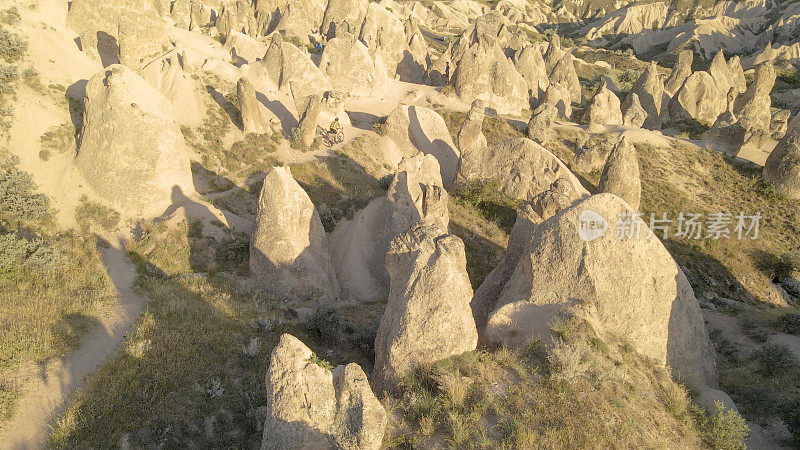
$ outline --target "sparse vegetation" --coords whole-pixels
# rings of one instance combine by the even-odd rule
[[[3,28],[0,28],[0,57],[4,59],[6,63],[14,63],[22,59],[27,51],[28,43],[24,37],[8,31]]]
[[[60,125],[54,126],[49,129],[40,137],[41,146],[43,150],[60,154],[75,152],[76,148],[76,141],[75,137],[77,133],[74,126],[71,122],[67,122]]]
[[[104,231],[110,232],[117,229],[120,221],[120,214],[115,210],[99,203],[90,201],[85,194],[80,200],[80,204],[76,207],[75,214],[76,221],[82,229],[87,232],[95,226]]]

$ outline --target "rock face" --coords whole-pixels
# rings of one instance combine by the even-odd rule
[[[481,99],[489,106],[501,113],[508,113],[518,111],[529,106],[528,84],[516,69],[511,61],[507,58],[498,44],[490,44],[476,43],[465,50],[453,75],[453,84],[456,94],[463,99]]]
[[[789,198],[800,199],[800,115],[796,115],[790,122],[786,133],[767,158],[763,171],[763,177],[765,182],[774,184],[776,191]]]
[[[263,59],[250,65],[249,70],[250,78],[255,82],[261,78],[266,78],[281,90],[288,91],[292,89],[305,95],[321,94],[332,89],[331,85],[328,79],[312,61],[308,55],[295,46],[280,39],[280,35],[276,34],[269,46]]]
[[[577,179],[562,162],[542,146],[528,139],[522,138],[513,138],[488,147],[479,153],[464,153],[461,158],[457,180],[463,183],[485,180],[497,180],[503,193],[515,199],[529,200],[549,188],[553,181],[562,176],[569,179],[578,195],[586,194],[585,190]]]
[[[713,58],[708,70],[708,71],[714,81],[717,92],[724,95],[728,93],[730,89],[734,87],[734,82],[722,49]]]
[[[725,109],[725,95],[718,92],[713,79],[707,72],[696,72],[687,78],[682,86],[671,100],[668,106],[670,120],[675,121],[694,119],[708,126],[712,125],[716,119]]]
[[[472,103],[471,108],[460,129],[457,138],[457,144],[461,153],[479,151],[488,145],[485,136],[482,131],[485,107],[481,100],[476,100]]]
[[[505,284],[509,280],[522,256],[526,252],[534,229],[537,225],[574,203],[575,195],[571,183],[566,178],[559,178],[551,184],[550,189],[540,194],[532,202],[527,203],[518,210],[516,221],[509,237],[508,245],[499,263],[487,276],[475,293],[470,304],[478,331],[480,343],[485,341],[485,329],[488,316],[493,310]]]
[[[263,107],[256,97],[255,91],[252,85],[247,78],[241,78],[237,84],[237,98],[244,132],[262,134],[270,130],[268,120],[263,111]]]
[[[179,193],[188,196],[195,192],[191,173],[189,155],[171,104],[162,94],[129,68],[121,65],[112,65],[93,76],[86,85],[84,118],[79,147],[75,163],[90,188],[99,196],[124,215],[138,217],[161,214],[172,202],[171,197]]]
[[[339,296],[339,289],[328,251],[327,239],[318,212],[306,193],[293,178],[288,167],[275,167],[266,175],[259,199],[258,209],[250,245],[250,270],[258,285],[270,294],[286,296],[292,298],[309,298],[325,302],[335,301]]]
[[[438,160],[441,170],[441,178],[444,182],[444,186],[449,188],[455,179],[460,153],[452,139],[443,118],[432,109],[420,106],[399,105],[387,118],[385,124],[389,136],[398,146],[404,156],[412,156],[418,152],[432,155]]]
[[[166,41],[165,28],[161,17],[162,13],[155,2],[136,2],[128,0],[72,0],[67,16],[67,25],[78,34],[95,35],[100,57],[105,66],[118,62],[136,70],[140,69],[145,58],[156,55],[162,51],[162,46]]]
[[[581,103],[583,99],[582,91],[579,79],[575,70],[572,54],[565,54],[556,64],[550,74],[550,82],[558,83],[570,91],[570,100],[576,103]]]
[[[358,35],[360,29],[366,15],[367,9],[369,4],[369,0],[330,0],[324,13],[321,31],[323,35],[330,39],[339,35],[348,34]]]
[[[620,99],[611,91],[603,83],[592,98],[584,114],[584,121],[589,124],[589,132],[602,132],[605,125],[620,125],[624,122],[620,108]]]
[[[446,231],[449,226],[449,213],[447,207],[447,192],[444,188],[439,173],[439,164],[433,156],[417,153],[415,156],[403,159],[399,165],[398,170],[387,192],[387,199],[392,208],[390,229],[392,238],[398,236],[410,229],[419,221],[424,220],[429,223],[433,223]]]
[[[664,88],[665,93],[671,97],[678,91],[685,81],[692,73],[692,66],[694,54],[693,50],[688,48],[681,51],[678,55],[678,59],[669,76],[665,83]]]
[[[551,133],[550,129],[558,115],[558,110],[556,106],[548,103],[543,103],[533,111],[533,112],[528,124],[527,133],[528,138],[540,144],[543,144],[549,140]]]
[[[322,103],[321,95],[311,95],[300,101],[301,108],[298,108],[300,112],[299,124],[297,128],[296,132],[303,145],[308,149],[313,143],[317,134],[317,123],[319,115],[321,111]]]
[[[369,49],[352,35],[331,39],[326,44],[320,60],[319,67],[329,80],[334,89],[349,92],[369,92],[374,89],[379,80]]]
[[[381,320],[375,342],[376,361],[373,376],[373,385],[377,391],[392,390],[399,378],[410,373],[418,364],[429,363],[476,349],[477,333],[469,304],[473,293],[466,270],[466,260],[463,241],[432,224],[421,222],[413,228],[393,241],[386,262],[390,277],[390,291],[386,309]]]
[[[371,2],[368,7],[365,18],[360,34],[360,39],[369,49],[373,55],[379,54],[389,77],[393,78],[397,75],[401,81],[421,82],[424,74],[424,68],[414,59],[407,42],[403,24],[394,16],[390,10],[380,4]]]
[[[564,51],[562,49],[560,41],[560,37],[555,33],[552,33],[549,38],[549,44],[544,56],[545,66],[548,73],[552,71],[558,61],[562,59],[564,55]]]
[[[630,100],[629,104],[624,112],[623,119],[623,125],[640,128],[642,127],[647,117],[647,113],[641,105],[638,95],[634,93],[630,96]]]
[[[700,309],[688,280],[657,237],[649,235],[648,226],[640,221],[641,238],[617,239],[617,233],[624,235],[624,229],[618,230],[617,218],[631,207],[613,194],[598,194],[572,206],[536,227],[530,241],[530,251],[523,256],[505,287],[488,322],[486,332],[488,341],[519,345],[532,338],[539,338],[543,343],[551,342],[551,332],[548,325],[559,313],[579,313],[585,316],[601,335],[625,336],[637,351],[671,367],[675,375],[682,378],[689,387],[700,389],[704,386],[717,384],[714,351],[706,332]],[[608,224],[606,232],[579,233],[580,227],[589,221]]]
[[[533,46],[526,46],[516,54],[515,61],[515,66],[517,70],[523,77],[527,83],[530,97],[534,99],[539,99],[547,89],[549,85],[548,73],[546,69],[544,60],[539,50]]]
[[[661,129],[661,105],[664,92],[664,85],[658,73],[658,66],[654,60],[650,65],[634,84],[625,102],[624,108],[626,109],[632,103],[632,94],[637,94],[641,104],[647,115],[644,125],[645,128],[654,129]]]
[[[289,334],[283,334],[277,346],[273,349],[269,368],[266,376],[267,396],[267,417],[265,422],[262,449],[313,448],[380,449],[387,420],[386,412],[370,388],[366,375],[358,364],[353,363],[335,368],[332,372],[314,361],[313,352],[300,341]]]
[[[633,211],[638,211],[641,197],[641,188],[640,173],[636,148],[623,136],[616,146],[611,150],[602,173],[598,187],[599,191],[613,194],[621,198],[630,205]]]
[[[771,112],[771,99],[770,94],[775,83],[776,77],[775,70],[771,63],[767,62],[761,64],[756,67],[753,81],[743,94],[736,98],[733,107],[733,112],[736,118],[747,123],[746,128],[750,129],[769,130],[772,115]]]
[[[263,57],[267,49],[265,44],[243,33],[233,30],[227,37],[225,41],[224,47],[231,55],[234,59],[234,61],[241,60],[248,62],[254,62],[259,58]]]
[[[572,112],[571,95],[568,89],[560,84],[551,82],[545,94],[541,103],[555,106],[558,112],[558,118],[566,120],[571,120]]]
[[[205,107],[202,96],[199,92],[199,83],[192,78],[194,74],[191,66],[186,61],[185,52],[181,53],[173,51],[145,65],[141,71],[142,77],[163,94],[172,104],[175,111],[176,119],[183,125],[198,126],[205,118]]]

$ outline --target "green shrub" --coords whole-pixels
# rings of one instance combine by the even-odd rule
[[[26,39],[18,34],[12,33],[4,29],[0,29],[0,55],[6,62],[11,63],[18,61],[25,55],[28,47],[28,43]]]
[[[93,202],[88,199],[84,194],[80,199],[79,204],[75,210],[75,218],[77,223],[86,231],[90,230],[92,225],[96,225],[103,230],[108,231],[113,231],[117,229],[120,219],[120,213],[113,209],[99,203]]]
[[[776,321],[776,327],[782,331],[786,333],[793,334],[800,334],[800,313],[788,313],[780,316]]]
[[[18,23],[21,19],[18,9],[14,5],[0,13],[0,19],[4,23],[10,25],[14,25]]]
[[[790,350],[785,346],[778,344],[767,344],[762,347],[753,353],[752,359],[759,364],[758,371],[765,376],[773,376],[781,373],[785,373],[798,367],[798,362]]]
[[[45,132],[40,138],[42,148],[59,153],[67,153],[76,149],[76,141],[75,137],[76,131],[71,122],[68,122],[52,127]]]
[[[337,309],[330,307],[320,307],[315,310],[312,315],[308,317],[303,326],[307,333],[318,339],[338,339],[340,335],[342,326],[342,319],[341,315]]]
[[[749,436],[749,429],[745,421],[736,411],[725,408],[719,401],[715,403],[716,410],[713,414],[698,409],[695,413],[698,426],[704,441],[710,447],[716,449],[746,449],[744,441]]]
[[[45,195],[35,192],[36,186],[30,174],[19,170],[19,159],[16,155],[12,156],[4,156],[0,154],[0,227],[15,229],[23,226],[50,223],[52,219],[52,212],[49,204],[49,200]]]

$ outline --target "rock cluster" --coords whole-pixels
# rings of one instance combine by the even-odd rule
[[[376,391],[393,390],[400,378],[411,373],[414,368],[421,364],[430,363],[475,349],[477,344],[477,332],[469,304],[473,293],[466,270],[466,258],[463,242],[440,227],[423,221],[393,241],[385,261],[390,277],[390,290],[386,309],[382,317],[375,342],[376,361],[373,376],[373,385]]]
[[[330,370],[318,363],[312,351],[296,338],[288,334],[283,334],[277,346],[273,349],[266,378],[267,394],[267,413],[261,449],[265,450],[295,448],[331,448],[367,450],[380,448],[387,422],[386,411],[371,389],[365,373],[358,364],[353,363]]]

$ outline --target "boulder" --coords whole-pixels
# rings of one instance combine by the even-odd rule
[[[550,82],[560,84],[570,92],[570,101],[581,104],[583,100],[582,90],[579,79],[575,70],[572,54],[567,53],[557,62],[550,73]]]
[[[461,126],[457,136],[457,144],[461,153],[479,151],[488,145],[486,138],[482,131],[485,107],[481,100],[474,100],[470,110]]]
[[[641,197],[641,186],[639,165],[636,148],[623,136],[611,151],[606,162],[598,186],[598,191],[613,194],[623,199],[634,211],[638,210]]]
[[[487,276],[475,292],[470,304],[479,335],[479,340],[483,343],[485,339],[484,332],[489,315],[495,308],[496,301],[500,295],[505,284],[511,277],[520,259],[527,250],[534,229],[537,225],[574,203],[575,197],[571,183],[565,178],[559,178],[552,183],[549,189],[540,194],[529,203],[525,203],[517,212],[517,217],[509,238],[507,247],[499,263]]]
[[[601,336],[624,337],[640,353],[670,367],[675,375],[693,389],[716,385],[715,353],[707,334],[699,306],[687,278],[655,235],[649,237],[649,228],[640,219],[636,222],[642,231],[639,237],[617,239],[628,231],[618,224],[618,217],[632,209],[621,198],[604,192],[579,202],[536,227],[531,238],[529,250],[521,259],[498,300],[497,307],[489,317],[486,333],[488,341],[518,346],[536,338],[546,345],[552,345],[552,332],[548,326],[561,314],[578,314],[586,318]]]
[[[440,227],[421,221],[410,230],[394,240],[385,260],[390,277],[390,290],[385,312],[382,316],[375,341],[376,360],[373,375],[373,386],[377,392],[393,390],[401,377],[408,375],[420,364],[432,363],[448,357],[474,350],[477,344],[477,332],[469,305],[473,293],[466,270],[466,259],[463,241]]]
[[[642,127],[647,117],[647,113],[641,105],[638,95],[634,93],[630,97],[631,100],[625,110],[623,117],[623,125],[639,128]]]
[[[725,95],[717,91],[713,78],[706,72],[695,72],[685,80],[683,85],[671,100],[668,106],[670,120],[677,121],[694,119],[708,126],[712,125],[720,114],[725,110],[726,104]]]
[[[628,108],[632,101],[632,94],[637,94],[641,104],[647,115],[644,125],[645,128],[654,129],[661,129],[661,111],[664,88],[663,82],[658,73],[658,67],[656,62],[652,61],[650,65],[642,74],[633,85],[623,106],[624,110]]]
[[[664,92],[670,97],[674,96],[683,84],[686,79],[692,74],[692,67],[694,52],[691,48],[687,48],[678,53],[678,59],[664,85]]]
[[[312,351],[299,340],[288,334],[283,334],[277,346],[273,349],[266,378],[267,394],[267,416],[264,427],[262,450],[302,448],[380,449],[387,421],[385,410],[370,388],[366,375],[358,364],[353,363],[335,368],[332,372],[317,362]]]
[[[588,125],[589,132],[600,132],[604,131],[606,125],[623,125],[623,119],[620,107],[620,101],[618,97],[602,83],[590,101],[585,111],[583,119]]]
[[[515,68],[520,73],[527,83],[530,97],[533,99],[539,99],[547,89],[549,85],[548,73],[546,69],[545,63],[539,50],[533,46],[527,46],[517,53],[515,59]]]
[[[535,142],[543,145],[551,138],[551,128],[555,120],[558,116],[558,110],[556,106],[548,103],[541,103],[533,112],[528,124],[527,133],[527,137]]]
[[[578,198],[587,193],[578,180],[560,160],[542,146],[528,139],[522,138],[513,138],[490,146],[479,152],[462,154],[457,180],[461,183],[491,180],[497,181],[502,192],[512,198],[526,200],[530,200],[540,193],[548,189],[555,180],[563,176],[571,182]]]
[[[773,184],[777,192],[784,196],[794,199],[800,199],[800,115],[796,115],[789,124],[785,135],[777,144],[766,160],[763,170],[763,178],[765,182]]]
[[[247,78],[241,78],[237,84],[237,96],[243,129],[244,133],[251,133],[262,134],[270,131],[270,123],[267,116],[265,115],[263,106],[256,97],[255,90]]]
[[[288,167],[274,167],[265,177],[259,200],[250,247],[250,270],[258,286],[271,295],[302,299],[307,298],[329,303],[339,298],[339,287],[329,256],[327,238],[318,213],[307,194],[294,179]]]
[[[542,100],[541,104],[548,104],[556,107],[558,114],[558,118],[569,121],[571,120],[572,112],[571,95],[568,89],[564,86],[558,83],[553,83],[551,82]]]
[[[792,111],[783,109],[777,109],[772,113],[769,131],[773,140],[780,140],[785,134],[788,127],[788,122]]]
[[[352,35],[330,39],[326,44],[319,63],[319,68],[328,79],[335,90],[362,93],[370,93],[376,86],[380,78],[377,73],[369,49]]]
[[[140,217],[154,216],[162,213],[172,202],[176,194],[190,196],[195,193],[188,151],[170,101],[134,71],[122,65],[112,65],[94,75],[86,85],[83,122],[75,164],[83,176],[87,185],[101,198],[125,216]]]

